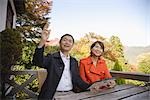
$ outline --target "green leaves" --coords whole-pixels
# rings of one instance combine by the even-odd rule
[[[111,70],[119,71],[123,71],[122,67],[116,59],[115,65],[114,63],[114,68]],[[125,79],[123,79],[119,78],[121,79],[116,79],[116,83],[120,85],[121,84],[125,84]]]
[[[27,41],[31,41],[32,42],[37,43],[37,41],[40,37],[41,32],[43,28],[43,27],[50,17],[45,17],[50,13],[52,6],[52,1],[42,0],[26,0],[25,7],[26,10],[25,10],[24,14],[18,15],[17,16],[17,24],[15,25],[19,26],[17,28],[22,34],[23,39]]]
[[[7,67],[12,67],[10,66],[16,64],[16,62],[20,59],[22,52],[22,47],[23,47],[20,33],[16,30],[14,29],[7,29],[3,31],[0,33],[1,34],[0,37],[1,38],[0,42],[1,46],[0,45],[1,53],[1,60],[2,66]]]
[[[137,58],[138,60],[137,59],[139,69],[140,71],[146,73],[146,74],[150,74],[150,52],[148,53],[144,53],[138,56]]]

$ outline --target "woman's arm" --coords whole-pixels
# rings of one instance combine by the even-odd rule
[[[105,78],[108,79],[107,82],[106,80],[107,86],[108,88],[112,88],[115,87],[116,83],[114,79],[110,79],[110,81],[109,78],[113,78],[112,77],[109,70],[108,69],[107,65],[106,64],[105,62],[105,68],[106,66],[105,73]]]
[[[113,78],[112,77],[107,66],[105,60],[104,62],[104,67],[103,65],[105,72],[104,70],[105,74],[105,79],[109,78]]]

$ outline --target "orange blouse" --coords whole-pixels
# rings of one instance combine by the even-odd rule
[[[102,58],[98,60],[97,66],[95,67],[90,56],[86,58],[80,60],[80,75],[82,79],[86,82],[90,84],[96,81],[102,80],[107,78],[111,78],[112,77],[108,69],[104,59],[102,59]]]

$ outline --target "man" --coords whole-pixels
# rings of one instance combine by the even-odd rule
[[[79,92],[83,90],[86,90],[89,86],[89,84],[85,83],[80,77],[78,70],[78,64],[77,60],[69,55],[69,52],[72,48],[74,44],[74,39],[70,34],[66,34],[62,36],[59,42],[60,47],[60,51],[57,52],[52,54],[51,53],[46,56],[43,55],[44,50],[44,46],[47,40],[49,35],[49,31],[47,30],[48,24],[46,24],[41,35],[41,39],[39,44],[35,51],[35,53],[33,57],[33,64],[43,68],[47,69],[48,75],[47,73],[47,77],[41,89],[38,99],[47,100],[45,99],[49,100],[53,99],[53,97],[56,91],[70,91]]]

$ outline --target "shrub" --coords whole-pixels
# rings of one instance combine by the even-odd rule
[[[122,66],[118,63],[120,62],[116,60],[114,67],[112,70],[119,71],[123,71]],[[116,79],[116,82],[119,86],[121,84],[125,84],[125,79],[119,78],[120,79]]]
[[[22,48],[21,36],[19,32],[15,29],[5,29],[4,31],[0,32],[0,38],[1,38],[0,42],[1,46],[0,45],[1,55],[1,66],[6,67],[4,68],[10,69],[10,67],[18,61],[21,56]]]

